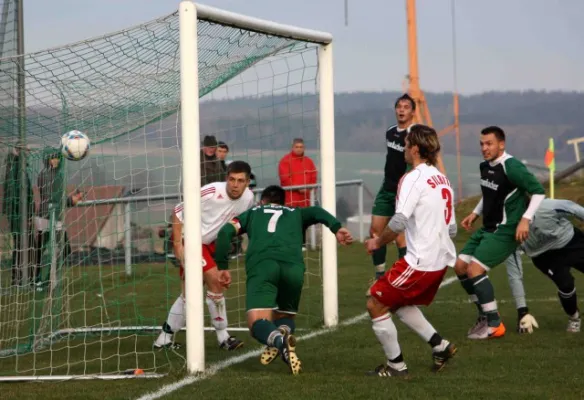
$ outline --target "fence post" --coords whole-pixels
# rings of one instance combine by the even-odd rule
[[[360,242],[364,242],[365,238],[364,233],[364,220],[363,222],[364,214],[364,184],[362,183],[358,185],[358,204],[359,226],[359,238]]]
[[[132,243],[131,220],[131,203],[127,202],[124,207],[124,236],[125,258],[125,271],[127,276],[132,276]]]

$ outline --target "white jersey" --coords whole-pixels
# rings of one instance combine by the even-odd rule
[[[202,239],[202,244],[210,244],[214,242],[221,227],[243,212],[254,206],[254,196],[251,190],[247,189],[239,199],[233,200],[227,195],[226,182],[215,182],[206,185],[201,188],[201,217]],[[178,219],[183,223],[183,202],[174,207],[174,212]]]
[[[405,234],[407,245],[407,252],[405,259],[411,268],[422,271],[433,271],[440,270],[447,266],[454,266],[456,259],[456,253],[455,246],[449,235],[449,225],[456,224],[454,212],[453,193],[449,180],[437,168],[425,164],[421,164],[403,176],[399,184],[396,202],[396,214],[402,214],[407,218]]]

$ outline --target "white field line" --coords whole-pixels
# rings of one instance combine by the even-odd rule
[[[222,370],[243,362],[251,358],[259,357],[263,351],[263,347],[249,351],[240,355],[231,357],[223,361],[212,364],[202,373],[194,376],[189,376],[181,380],[174,383],[165,385],[153,392],[147,393],[136,400],[153,400],[161,398],[194,383],[210,378]],[[323,328],[296,338],[300,341],[307,340],[327,334],[335,331],[339,328],[353,325],[365,320],[369,317],[366,312],[343,321],[336,327],[330,328]],[[449,285],[458,280],[456,277],[450,277],[442,282],[440,286],[441,288]]]

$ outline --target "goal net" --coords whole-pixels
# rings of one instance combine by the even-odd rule
[[[278,162],[290,149],[293,138],[304,138],[307,152],[321,173],[319,69],[319,43],[301,31],[197,5],[198,87],[181,87],[181,61],[179,12],[104,36],[30,54],[0,59],[3,80],[0,84],[0,205],[0,380],[94,378],[118,379],[139,376],[157,376],[185,367],[186,351],[153,351],[152,343],[181,289],[178,270],[168,257],[168,224],[173,207],[182,200],[182,182],[183,136],[191,134],[181,128],[181,91],[197,91],[200,99],[200,136],[212,135],[229,146],[228,160],[245,160],[251,165],[258,191],[267,185],[279,183]],[[307,329],[323,325],[323,263],[320,228],[307,233],[306,280],[298,326]],[[230,263],[234,283],[226,293],[229,329],[246,330],[245,300],[244,243],[234,245]],[[75,128],[91,138],[91,151],[85,159],[76,162],[63,158],[59,150],[61,135]],[[213,332],[206,333],[207,362],[221,358]],[[15,87],[20,75],[25,80],[25,112],[19,113]],[[320,203],[322,190],[314,190],[313,203]],[[82,201],[73,205],[78,190],[85,194]],[[249,334],[233,332],[249,343]],[[178,334],[176,340],[185,343],[185,332]],[[334,194],[334,158],[331,162]],[[336,309],[334,298],[328,309]],[[333,311],[328,324],[337,318]],[[19,135],[24,129],[25,141]]]

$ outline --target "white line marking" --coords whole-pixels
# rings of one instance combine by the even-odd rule
[[[263,350],[264,346],[263,347],[242,354],[237,356],[231,357],[223,361],[212,364],[202,373],[194,376],[190,376],[174,383],[165,385],[153,392],[147,393],[136,400],[154,400],[163,397],[194,383],[210,378],[222,370],[243,362],[251,358],[260,356]],[[307,340],[336,331],[340,327],[347,327],[358,323],[368,318],[368,313],[365,312],[343,321],[336,327],[330,328],[323,328],[296,338],[300,341]],[[451,277],[441,282],[440,288],[445,287],[458,280],[457,277]]]

